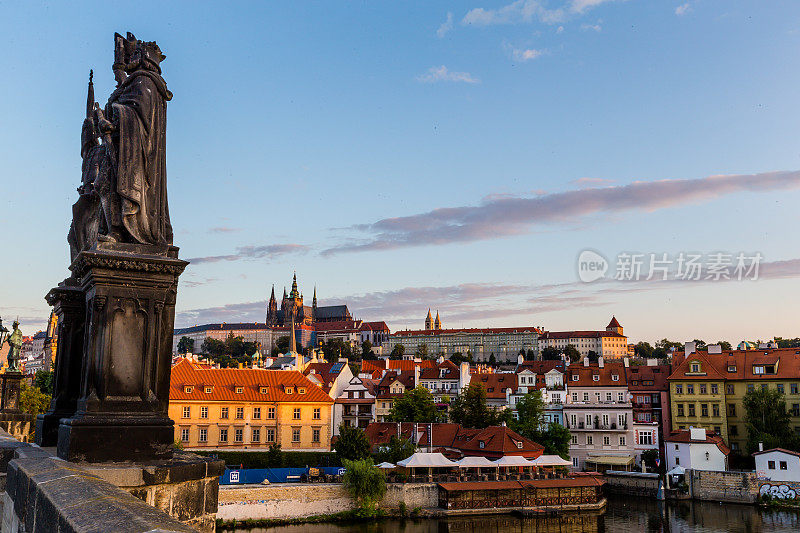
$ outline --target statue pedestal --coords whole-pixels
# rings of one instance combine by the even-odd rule
[[[168,409],[175,299],[179,277],[188,263],[177,258],[178,249],[174,247],[108,243],[99,243],[95,248],[79,253],[70,268],[84,297],[85,329],[78,394],[73,415],[59,420],[57,444],[58,456],[66,460],[80,462],[135,461],[171,458],[173,452],[174,424],[168,416]],[[61,361],[58,368],[69,367],[70,379],[57,380],[58,394],[66,393],[64,405],[70,405],[69,393],[60,388],[76,381],[71,374],[75,367],[68,361]],[[42,438],[47,434],[44,419]]]
[[[20,407],[20,397],[21,381],[24,375],[20,372],[6,372],[0,375],[0,412],[5,413],[21,413]]]

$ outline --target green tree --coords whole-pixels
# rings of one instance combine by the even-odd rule
[[[343,424],[339,426],[339,435],[335,440],[334,448],[337,454],[341,459],[358,460],[364,459],[370,457],[370,443],[363,430],[354,426],[346,426]]]
[[[493,352],[492,354],[491,352],[488,362],[491,365],[495,365],[496,363],[496,358]]]
[[[568,344],[564,349],[564,355],[568,358],[570,362],[575,362],[579,361],[581,357],[580,353],[574,345]]]
[[[389,358],[395,360],[399,360],[403,358],[405,351],[405,346],[402,344],[396,344],[393,348],[390,354]]]
[[[561,360],[561,351],[556,348],[551,346],[547,346],[541,350],[542,360]]]
[[[664,338],[655,343],[655,346],[653,354],[654,358],[662,359],[666,358],[671,351],[683,349],[684,345],[680,342],[670,341]]]
[[[459,366],[463,362],[467,362],[471,363],[474,362],[471,352],[469,352],[465,355],[460,352],[456,352],[449,358],[451,362]]]
[[[543,425],[544,419],[545,404],[540,390],[529,390],[523,397],[518,400],[516,408],[517,413],[517,417],[512,424],[512,428],[523,436],[533,440],[539,437],[539,431]]]
[[[776,389],[770,389],[755,388],[746,393],[743,399],[745,414],[744,418],[748,431],[747,449],[750,454],[758,450],[758,443],[763,442],[765,449],[780,447],[796,450],[800,449],[797,436],[790,427],[791,415],[787,412],[784,395]]]
[[[283,467],[284,463],[284,456],[280,444],[272,443],[269,447],[266,453],[267,460],[267,464],[271,465],[271,467],[278,468]]]
[[[663,469],[663,463],[661,466],[657,466],[656,461],[659,457],[659,451],[655,449],[651,449],[649,450],[645,450],[641,455],[641,460],[644,465],[653,470],[659,469],[659,470]]]
[[[177,346],[177,350],[179,354],[194,353],[194,347],[195,341],[191,338],[186,336],[182,336],[179,341]]]
[[[41,370],[36,372],[33,382],[33,385],[39,389],[44,394],[52,396],[53,392],[53,385],[54,373],[51,371],[47,371]]]
[[[534,440],[545,447],[545,453],[549,454],[558,455],[565,459],[569,460],[569,450],[571,439],[571,434],[568,428],[560,424],[553,422],[548,425],[547,429],[541,432]]]
[[[706,351],[707,349],[707,343],[704,341],[700,339],[694,339],[693,341],[695,344],[695,349],[699,351]]]
[[[392,435],[387,445],[382,447],[376,454],[376,462],[389,462],[395,464],[400,461],[409,457],[415,452],[415,445],[411,440],[399,438],[395,435]]]
[[[383,497],[386,491],[385,473],[375,466],[371,458],[367,458],[360,460],[350,460],[344,459],[343,464],[345,471],[343,478],[343,485],[353,499],[359,502],[362,509],[368,510],[372,510],[375,506]]]
[[[27,414],[36,415],[44,413],[49,407],[52,399],[50,395],[43,393],[37,386],[29,386],[25,380],[22,379],[20,393],[20,410]]]
[[[720,345],[721,350],[725,350],[728,351],[732,349],[732,346],[730,342],[722,340],[716,342],[718,343],[716,344]]]
[[[800,347],[800,338],[785,339],[781,337],[774,337],[774,340],[779,348],[796,348]]]
[[[634,346],[634,350],[635,356],[642,358],[652,358],[654,349],[648,342],[640,341]]]
[[[480,383],[472,383],[463,389],[458,397],[450,403],[450,420],[467,428],[483,428],[510,421],[511,415],[510,411],[491,408],[487,405],[485,388]]]
[[[589,350],[587,354],[587,358],[591,363],[595,363],[598,362],[599,358],[599,354],[595,351],[593,350]]]
[[[361,352],[362,358],[366,357],[367,355],[371,354],[372,348],[373,348],[372,343],[368,340],[364,340],[361,344]]]
[[[415,357],[421,358],[422,359],[426,359],[428,356],[428,347],[426,343],[421,343],[423,344],[418,345],[415,351]]]
[[[413,389],[406,390],[403,395],[395,401],[389,415],[390,421],[397,422],[438,422],[440,417],[432,396],[428,390],[421,386]]]

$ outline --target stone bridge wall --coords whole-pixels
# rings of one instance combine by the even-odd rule
[[[219,493],[219,502],[217,517],[224,520],[269,519],[286,519],[331,514],[354,509],[358,506],[341,484],[317,484],[277,484],[262,486],[221,486]],[[402,501],[409,510],[416,508],[432,508],[438,506],[438,485],[432,484],[387,484],[387,492],[379,507],[387,509],[397,509]]]
[[[690,490],[690,494],[694,499],[716,501],[744,503],[755,503],[759,488],[759,484],[756,472],[723,472],[696,470],[687,470],[687,476]]]

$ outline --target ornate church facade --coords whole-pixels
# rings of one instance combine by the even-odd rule
[[[335,322],[353,320],[347,305],[325,306],[317,306],[316,287],[314,289],[311,306],[305,306],[302,292],[299,291],[295,272],[292,282],[291,291],[287,294],[285,287],[279,308],[275,295],[275,290],[273,285],[270,298],[267,304],[266,322],[267,326],[287,326],[291,324],[293,314],[295,325],[312,325],[319,322]]]

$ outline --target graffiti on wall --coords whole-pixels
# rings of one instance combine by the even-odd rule
[[[767,496],[778,499],[797,499],[800,492],[800,489],[789,485],[785,483],[773,482],[767,482],[761,484],[759,491],[759,496]]]

